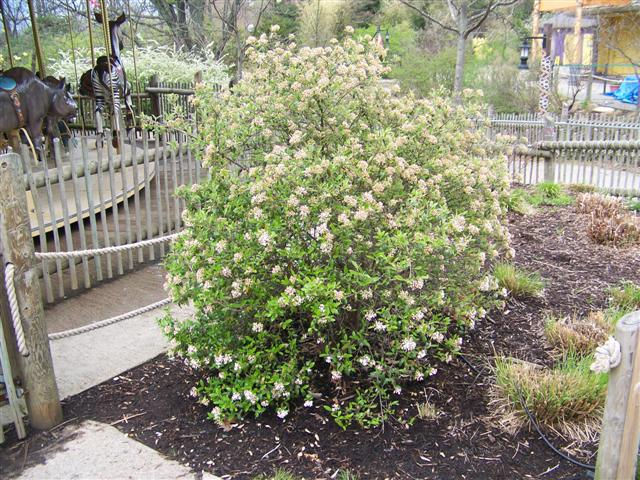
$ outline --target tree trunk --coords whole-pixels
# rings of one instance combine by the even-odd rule
[[[456,102],[460,102],[460,94],[462,91],[463,86],[464,68],[466,52],[466,42],[468,35],[472,32],[467,32],[468,24],[468,18],[466,5],[464,3],[459,6],[457,20],[456,18],[458,37],[456,47],[456,61],[453,93]]]
[[[463,33],[459,33],[458,36],[456,48],[456,57],[455,76],[454,80],[453,93],[457,100],[459,99],[463,86],[464,68],[466,52],[466,38]]]
[[[151,0],[152,5],[154,5],[159,14],[171,31],[175,41],[179,46],[183,46],[189,48],[194,45],[190,36],[188,26],[186,23],[186,5],[184,0]]]

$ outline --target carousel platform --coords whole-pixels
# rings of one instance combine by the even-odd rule
[[[27,191],[27,197],[32,233],[34,237],[73,225],[92,216],[96,216],[131,198],[150,186],[156,173],[155,149],[133,148],[127,144],[122,155],[108,155],[106,146],[99,152],[94,148],[72,148],[58,161],[48,160],[46,166],[39,162],[26,169],[26,180],[30,187]],[[85,169],[90,172],[87,176]]]

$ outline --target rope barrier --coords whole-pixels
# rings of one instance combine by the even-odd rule
[[[60,258],[65,258],[69,259],[117,253],[146,247],[175,240],[181,233],[176,233],[169,235],[125,245],[113,246],[94,249],[79,250],[63,252],[36,252],[35,255],[36,259],[48,260]]]
[[[19,353],[24,356],[29,356],[29,352],[27,347],[18,304],[17,299],[14,282],[15,268],[12,263],[7,263],[5,266],[5,285],[9,302],[9,306],[14,330],[16,337]]]
[[[172,303],[170,297],[162,300],[138,309],[101,321],[89,325],[51,334],[48,335],[49,340],[56,340],[77,335],[102,328],[125,320]]]

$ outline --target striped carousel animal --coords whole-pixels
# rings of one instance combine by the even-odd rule
[[[133,109],[130,83],[127,80],[126,72],[122,63],[120,52],[124,47],[122,40],[121,26],[128,19],[123,12],[116,20],[108,21],[108,28],[111,54],[99,57],[96,61],[96,66],[81,75],[79,93],[94,98],[96,105],[95,109],[96,131],[98,136],[97,147],[101,148],[104,135],[103,116],[108,105],[111,114],[113,135],[112,142],[115,149],[119,147],[118,135],[121,129],[120,121],[122,117],[122,104],[124,100],[125,112],[125,127],[129,130],[133,124]],[[98,23],[103,24],[104,20],[101,14],[96,11],[95,18]]]

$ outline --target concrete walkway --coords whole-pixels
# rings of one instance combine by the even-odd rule
[[[95,330],[70,337],[50,341],[56,377],[61,398],[66,398],[81,392],[145,362],[166,351],[167,343],[157,324],[157,319],[164,315],[164,309],[157,309],[133,318]],[[176,318],[185,318],[193,312],[187,308],[179,308],[172,306],[170,308]]]
[[[62,437],[69,439],[61,444],[56,444],[47,455],[46,463],[35,465],[24,470],[17,479],[25,480],[100,479],[180,480],[215,480],[219,478],[204,472],[193,473],[188,467],[167,459],[151,448],[129,438],[112,426],[90,421],[86,421],[78,426],[68,427],[64,430]]]

